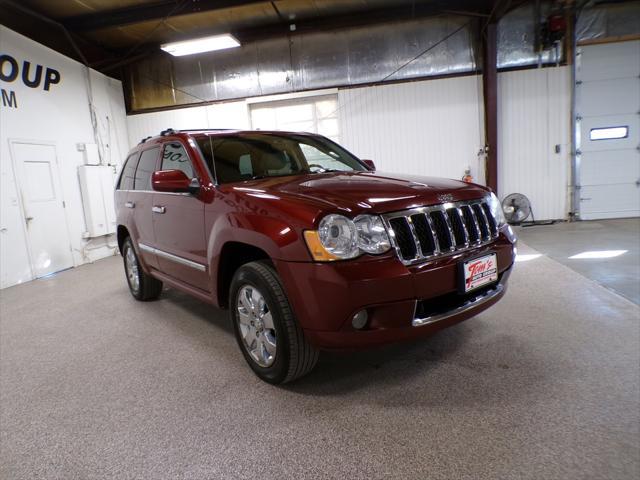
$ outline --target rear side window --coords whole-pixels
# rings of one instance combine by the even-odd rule
[[[186,151],[182,144],[178,142],[173,142],[165,145],[163,154],[161,170],[182,170],[190,180],[196,176],[192,164]]]
[[[152,173],[156,170],[159,148],[153,148],[148,150],[143,151],[139,160],[135,176],[134,189],[137,190],[152,191],[151,179]]]
[[[125,163],[118,187],[118,189],[127,190],[133,190],[135,173],[138,161],[139,152],[136,152],[128,157]]]

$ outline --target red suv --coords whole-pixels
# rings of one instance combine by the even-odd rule
[[[372,161],[362,161],[329,139],[309,133],[215,130],[182,131],[166,130],[156,137],[145,139],[130,152],[117,184],[118,241],[131,294],[138,300],[156,299],[165,283],[215,306],[230,309],[238,344],[251,368],[264,380],[275,384],[291,381],[309,372],[317,362],[319,349],[354,349],[421,337],[466,319],[488,308],[503,296],[514,260],[516,239],[503,217],[498,198],[485,187],[446,179],[414,177],[376,172]]]

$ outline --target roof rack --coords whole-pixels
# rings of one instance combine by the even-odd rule
[[[182,132],[197,132],[202,131],[204,132],[209,131],[213,132],[228,131],[235,131],[239,129],[236,129],[209,128],[195,129],[185,129],[177,130],[172,128],[168,128],[159,132],[159,136],[167,136],[176,134]],[[149,136],[142,139],[139,144],[145,143],[148,140],[152,138],[152,136]]]

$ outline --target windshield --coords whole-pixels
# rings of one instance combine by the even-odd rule
[[[211,172],[217,177],[217,182],[221,184],[268,177],[339,171],[366,171],[365,167],[352,155],[335,143],[322,137],[288,134],[262,133],[242,133],[230,135],[200,136],[196,140]]]

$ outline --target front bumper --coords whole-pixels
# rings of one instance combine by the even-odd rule
[[[441,258],[415,266],[404,266],[392,252],[379,258],[329,263],[311,263],[276,261],[276,266],[288,294],[291,305],[309,341],[321,349],[355,349],[419,338],[474,316],[494,304],[504,295],[515,257],[515,238],[509,228],[504,227],[495,241],[479,248]],[[498,262],[499,282],[476,293],[462,297],[457,294],[459,269],[458,265],[462,261],[491,252],[496,253]],[[365,330],[355,330],[351,324],[352,316],[363,309],[367,310],[369,321]],[[442,305],[444,309],[424,309],[424,305],[437,306]]]

